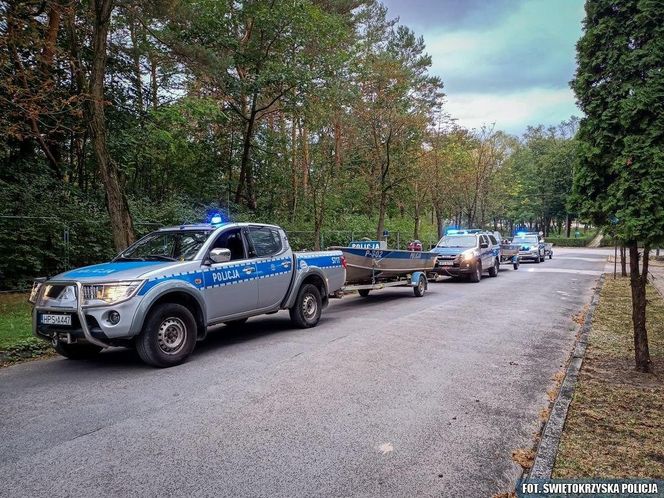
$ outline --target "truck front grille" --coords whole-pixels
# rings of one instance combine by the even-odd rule
[[[48,307],[68,309],[77,309],[77,294],[75,285],[51,283],[47,284],[44,284],[37,302],[37,306],[42,307]]]

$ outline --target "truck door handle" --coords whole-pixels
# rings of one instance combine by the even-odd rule
[[[255,270],[256,269],[252,267],[248,267],[243,270],[246,274],[248,274],[253,273]]]

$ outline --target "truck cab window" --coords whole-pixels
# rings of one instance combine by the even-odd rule
[[[253,250],[254,255],[257,257],[264,257],[274,255],[280,252],[282,248],[282,244],[280,235],[278,231],[267,227],[258,228],[254,227],[250,227],[248,230],[248,238]]]
[[[220,248],[225,249],[229,249],[231,252],[231,261],[246,259],[245,247],[240,229],[238,228],[226,231],[219,235],[210,249]]]

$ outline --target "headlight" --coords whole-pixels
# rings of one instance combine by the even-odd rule
[[[465,261],[470,261],[475,258],[476,258],[478,254],[476,250],[474,248],[470,250],[465,251],[461,254],[461,258]]]
[[[139,289],[143,281],[127,281],[125,282],[117,282],[105,284],[89,284],[83,285],[82,291],[83,297],[83,305],[92,306],[101,306],[115,304],[126,300],[132,297]]]
[[[39,278],[34,280],[32,288],[30,293],[29,300],[30,303],[35,304],[42,286],[46,279],[47,278]]]

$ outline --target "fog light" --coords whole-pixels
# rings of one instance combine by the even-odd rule
[[[112,325],[116,325],[120,320],[120,315],[118,311],[113,310],[108,313],[107,321]]]

